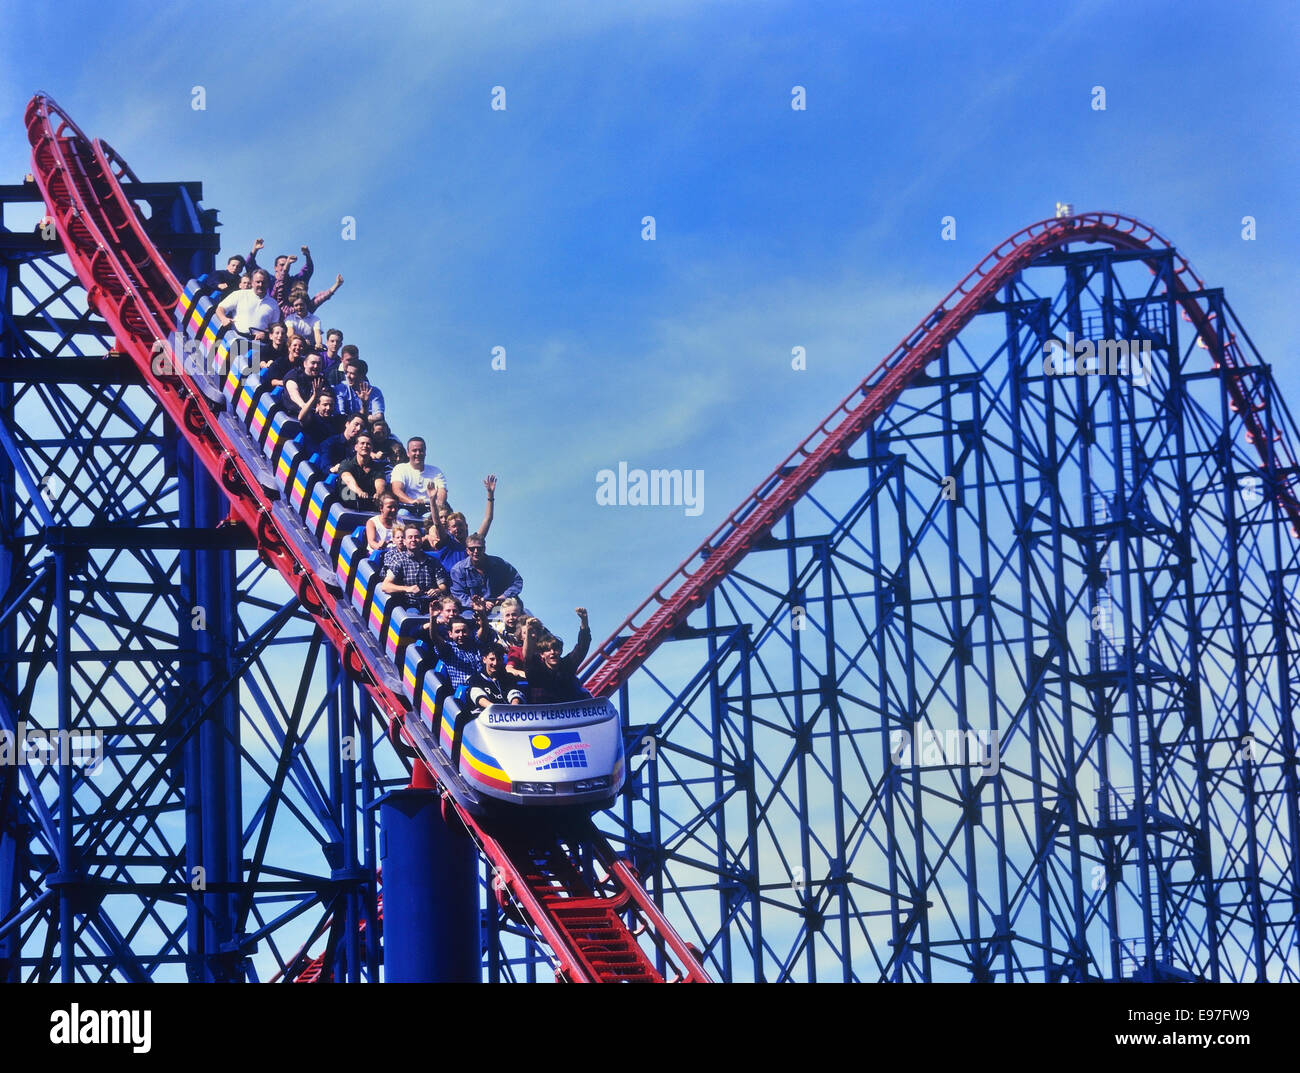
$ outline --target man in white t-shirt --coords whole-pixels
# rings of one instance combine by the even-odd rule
[[[265,270],[259,270],[253,274],[251,289],[234,291],[217,305],[216,315],[223,326],[233,322],[237,333],[257,339],[265,338],[269,327],[281,319],[281,312],[277,303],[267,295],[271,278]]]
[[[445,475],[437,466],[425,464],[426,444],[423,438],[415,437],[407,442],[408,461],[394,466],[390,476],[390,490],[398,499],[401,505],[398,514],[408,520],[426,517],[429,510],[429,493],[446,487]]]

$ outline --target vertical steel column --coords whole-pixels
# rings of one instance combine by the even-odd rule
[[[717,858],[720,876],[726,877],[729,853],[725,835],[726,829],[723,743],[726,737],[723,726],[722,700],[718,662],[716,589],[706,601],[708,699],[713,757],[713,799],[717,804],[715,825]],[[732,881],[719,883],[718,898],[720,919],[725,921],[736,908],[729,903],[737,896]],[[652,854],[662,843],[657,808],[652,815],[652,839],[648,849]],[[730,929],[723,933],[721,955],[727,964],[731,963]],[[656,871],[659,866],[659,858],[655,855]]]
[[[237,684],[227,687],[235,673],[227,631],[235,620],[233,552],[198,548],[181,554],[181,598],[178,609],[178,637],[181,641],[179,675],[184,685],[181,702],[189,712],[185,725],[202,713],[202,722],[188,740],[185,789],[189,839],[200,837],[198,850],[190,843],[187,852],[191,880],[201,889],[201,932],[190,930],[189,946],[203,954],[193,965],[200,981],[229,982],[241,977],[236,932],[239,916],[239,887],[242,877],[242,804],[240,790],[240,710]],[[223,516],[220,493],[186,442],[174,440],[181,528],[212,530]]]
[[[1220,951],[1221,931],[1219,900],[1211,859],[1211,793],[1201,693],[1202,689],[1201,662],[1205,646],[1198,609],[1194,567],[1192,484],[1188,461],[1188,376],[1182,356],[1178,307],[1171,295],[1167,300],[1169,371],[1170,383],[1167,407],[1174,437],[1174,471],[1176,476],[1178,525],[1177,542],[1179,597],[1188,628],[1187,705],[1185,719],[1192,738],[1195,761],[1195,788],[1197,839],[1193,861],[1205,907],[1207,936],[1209,945],[1208,974],[1212,983],[1221,981]],[[1167,264],[1165,270],[1167,281],[1173,272]]]
[[[836,638],[833,615],[828,613],[824,633],[823,658],[824,662],[819,691],[819,704],[829,740],[832,785],[834,794],[834,854],[827,879],[827,905],[834,899],[839,901],[841,979],[845,984],[854,981],[852,959],[847,955],[851,948],[850,900],[847,860],[844,783],[841,743],[849,730],[840,701],[836,655]],[[818,544],[816,549],[820,560],[819,569],[828,612],[833,608],[830,598],[835,575],[831,565],[832,547],[829,538]],[[794,541],[793,512],[791,510],[789,535]],[[796,579],[791,569],[791,584]]]
[[[427,982],[470,983],[481,980],[480,958],[478,858],[476,849],[463,830],[457,830],[442,819],[439,795],[434,791],[406,789],[387,793],[379,804],[384,877],[385,979],[391,983]]]
[[[364,878],[358,892],[365,931],[364,963],[367,979],[376,983],[380,977],[380,921],[378,907],[378,894],[375,881],[379,867],[376,825],[369,813],[375,800],[376,778],[374,729],[377,723],[377,713],[370,697],[367,693],[363,698],[364,724],[365,730],[361,743],[361,798],[354,804],[366,820],[363,833],[362,864]],[[477,916],[478,898],[476,889],[473,902]],[[477,868],[477,851],[472,848],[476,872]]]
[[[747,865],[754,941],[751,952],[754,982],[764,981],[765,973],[763,934],[763,900],[760,894],[761,879],[759,862],[757,790],[752,761],[754,754],[754,717],[752,693],[752,665],[754,657],[753,639],[747,629],[739,630],[741,705],[741,735],[744,751],[742,763],[751,759],[748,779],[744,785],[748,856]],[[732,979],[732,966],[728,955],[723,979]]]
[[[897,833],[904,822],[905,810],[901,804],[906,778],[891,740],[893,729],[910,736],[915,736],[915,725],[904,718],[894,716],[891,711],[885,674],[888,655],[884,626],[884,566],[880,551],[882,547],[880,498],[887,473],[887,460],[881,457],[882,447],[877,429],[873,426],[865,434],[866,454],[870,461],[871,483],[881,489],[871,497],[868,511],[869,543],[868,571],[873,581],[872,605],[876,630],[874,653],[880,671],[877,695],[881,722],[879,735],[884,787],[884,813],[888,839],[889,888],[893,982],[901,982],[910,978],[905,970],[911,967],[912,934],[917,925],[915,915],[922,908],[918,894],[924,876],[915,872],[904,897],[899,895],[908,869],[901,865],[906,848]],[[922,966],[921,979],[929,978],[928,960]],[[915,800],[916,769],[910,775]],[[922,956],[928,959],[927,946]]]
[[[58,890],[59,954],[60,982],[75,983],[74,918],[77,865],[74,855],[74,812],[71,779],[71,765],[60,765],[58,777],[58,873],[50,878],[50,885]],[[70,634],[70,601],[67,553],[60,550],[55,556],[55,588],[57,695],[57,714],[59,731],[70,729],[72,705]]]

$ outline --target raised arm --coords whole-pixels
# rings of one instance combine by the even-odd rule
[[[318,377],[313,380],[313,391],[309,398],[302,401],[297,416],[299,422],[305,419],[310,412],[314,410],[319,400],[324,383],[323,378]],[[292,396],[297,394],[296,383],[286,386],[286,394]]]
[[[444,483],[434,488],[427,489],[431,505],[431,518],[439,545],[447,540],[447,534],[441,520],[440,509],[446,505],[447,495],[446,487]]]
[[[481,538],[486,538],[494,517],[494,501],[497,479],[494,474],[490,474],[482,481],[487,492],[484,517],[476,534]]]
[[[539,639],[537,635],[540,629],[540,620],[534,617],[526,619],[523,628],[522,651],[522,658],[525,672],[536,655],[536,646]]]
[[[588,620],[588,613],[586,607],[579,607],[575,609],[580,621],[580,630],[575,644],[569,655],[575,671],[585,658],[589,650],[592,638]]]
[[[247,258],[245,264],[245,268],[246,274],[250,275],[259,269],[256,257],[257,253],[264,247],[264,240],[259,236],[255,241]]]
[[[301,279],[304,283],[308,283],[314,271],[314,265],[308,245],[303,245],[299,248],[303,255],[303,267],[294,278]]]
[[[344,277],[340,274],[336,276],[336,282],[328,289],[318,293],[311,299],[313,307],[313,311],[326,301],[332,298],[344,281]]]
[[[471,597],[471,607],[476,621],[476,632],[475,639],[479,642],[490,636],[490,627],[488,623],[488,609],[486,601],[480,596]]]

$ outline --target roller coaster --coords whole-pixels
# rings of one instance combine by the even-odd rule
[[[348,681],[361,685],[393,748],[414,759],[411,784],[440,795],[447,821],[468,835],[491,874],[490,918],[511,920],[562,981],[643,981],[793,978],[1153,979],[1296,978],[1300,884],[1295,726],[1300,628],[1296,425],[1227,302],[1151,227],[1116,213],[1070,214],[1032,224],[993,249],[589,657],[584,682],[593,697],[615,699],[627,725],[628,788],[609,814],[520,825],[477,809],[474,780],[502,780],[491,756],[455,741],[459,701],[444,670],[419,641],[420,621],[384,594],[345,504],[295,441],[296,422],[246,370],[194,279],[179,279],[138,208],[144,185],[110,145],[87,137],[49,97],[36,96],[25,113],[36,188],[90,308],[106,322],[131,370],[228,502],[229,517],[294,594]],[[40,978],[57,947],[62,978],[150,974],[120,935],[109,958],[79,960],[75,921],[88,921],[86,858],[74,844],[72,773],[59,771],[57,805],[43,809],[38,785],[5,790],[11,818],[30,803],[50,847],[44,863],[11,848],[0,906],[0,956],[12,978]],[[371,910],[326,918],[310,938],[330,937],[327,955],[282,958],[278,979],[355,978],[378,964],[374,870],[353,867],[343,881],[370,885]],[[1068,331],[1080,338],[1144,340],[1163,359],[1159,385],[1043,373],[1044,344]],[[950,733],[993,736],[1001,766],[918,762],[900,742]],[[8,575],[11,652],[23,651],[15,609],[32,605],[35,570]],[[11,731],[31,704],[13,668],[0,716]],[[266,925],[221,947],[234,977]],[[967,341],[990,316],[1004,325],[991,357]],[[1051,269],[1067,275],[1056,299],[1032,291],[1027,276]],[[60,728],[72,728],[70,668],[60,668]],[[234,850],[226,897],[238,896],[247,867]],[[43,957],[21,953],[42,920],[49,922]],[[33,824],[10,821],[3,838],[32,837]],[[1243,476],[1263,490],[1241,509]],[[1097,803],[1084,802],[1083,775],[1097,779]],[[7,434],[9,457],[25,472],[22,447]],[[1081,637],[1078,619],[1108,621]],[[1224,538],[1208,551],[1205,524]],[[819,491],[848,477],[847,492]]]
[[[560,823],[530,828],[529,840],[499,837],[463,804],[474,797],[460,773],[485,781],[503,778],[492,757],[477,755],[468,744],[460,771],[452,770],[434,735],[442,733],[450,746],[458,709],[447,672],[416,639],[421,622],[378,589],[379,574],[365,556],[340,498],[291,437],[289,416],[231,352],[233,330],[219,335],[213,322],[214,306],[193,287],[183,288],[152,245],[120,183],[131,171],[111,149],[87,138],[51,100],[37,97],[26,114],[37,178],[58,232],[95,306],[229,499],[232,514],[257,535],[260,553],[275,566],[394,726],[394,734],[403,733],[441,785],[459,784],[459,801],[447,799],[508,893],[558,960],[557,975],[572,981],[663,980],[625,922],[631,916],[662,957],[673,957],[679,979],[699,981],[707,979],[689,950],[592,828],[569,831]],[[168,343],[177,325],[207,346],[207,366],[200,371]],[[604,887],[585,890],[573,854],[578,849],[605,865]],[[225,369],[224,384],[211,374]]]

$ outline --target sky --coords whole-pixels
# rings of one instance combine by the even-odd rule
[[[572,640],[574,605],[589,606],[597,641],[615,627],[993,246],[1063,202],[1135,215],[1161,230],[1229,300],[1292,400],[1300,394],[1292,319],[1300,229],[1288,191],[1297,189],[1299,16],[1293,3],[1132,2],[911,4],[692,3],[402,4],[226,4],[196,20],[193,9],[141,3],[32,5],[0,1],[0,159],[10,182],[31,168],[21,112],[34,91],[51,93],[91,136],[107,139],[146,180],[202,180],[206,205],[220,209],[224,255],[265,236],[269,255],[311,245],[322,288],[341,272],[347,282],[321,315],[361,349],[399,435],[425,435],[431,460],[448,473],[452,502],[478,524],[484,473],[500,478],[490,549],[520,568],[527,605]],[[600,506],[597,474],[619,466],[703,471],[703,508]],[[955,217],[956,239],[942,240],[943,217]],[[792,348],[804,347],[807,369],[792,369]],[[1256,238],[1242,239],[1244,216],[1256,219]]]

